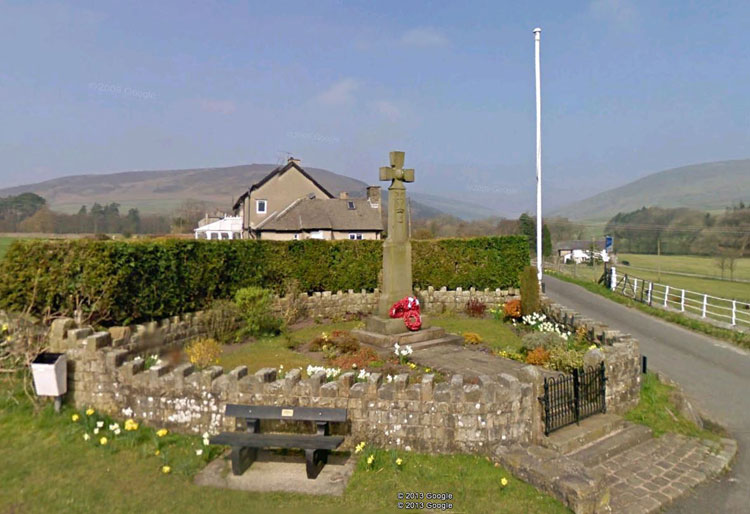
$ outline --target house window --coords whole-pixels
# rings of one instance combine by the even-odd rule
[[[354,210],[355,208],[355,203],[352,201],[348,201],[347,204],[349,210]]]
[[[293,238],[294,240],[298,240],[300,239],[300,235],[299,233],[295,233],[294,235],[293,233]]]
[[[350,233],[349,235],[349,239],[352,240],[362,240],[363,238],[363,234],[361,233]]]
[[[324,239],[324,236],[323,231],[315,231],[310,233],[310,239]]]
[[[265,214],[267,211],[267,201],[265,200],[256,200],[256,213],[261,214]]]

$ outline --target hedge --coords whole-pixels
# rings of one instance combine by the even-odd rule
[[[70,315],[78,306],[94,322],[104,325],[123,324],[161,318],[202,309],[214,299],[230,298],[238,288],[252,285],[264,287],[282,294],[286,280],[297,279],[303,292],[373,289],[377,286],[382,257],[382,241],[253,241],[249,240],[209,241],[163,239],[138,242],[78,240],[49,241],[18,240],[12,244],[0,265],[0,307],[14,311],[28,310],[38,315]],[[422,288],[430,286],[493,288],[517,287],[519,272],[529,261],[528,245],[524,236],[412,241],[414,285]]]

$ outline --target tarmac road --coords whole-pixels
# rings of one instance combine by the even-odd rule
[[[750,353],[733,345],[693,332],[609,300],[568,282],[545,276],[546,293],[549,298],[588,317],[602,322],[613,328],[632,335],[640,342],[641,353],[647,356],[649,369],[662,373],[680,383],[696,407],[710,415],[729,429],[731,436],[738,441],[738,451],[731,471],[715,480],[704,483],[670,506],[665,512],[694,514],[717,513],[750,513],[750,407]]]

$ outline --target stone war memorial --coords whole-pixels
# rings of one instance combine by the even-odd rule
[[[389,202],[387,238],[383,244],[382,287],[376,313],[366,319],[365,329],[352,332],[361,342],[383,348],[390,348],[395,344],[404,345],[408,344],[414,349],[445,344],[460,344],[463,338],[448,334],[444,329],[431,326],[427,315],[421,314],[421,327],[417,330],[410,330],[402,317],[391,317],[391,310],[396,303],[405,299],[414,298],[412,274],[412,259],[409,226],[410,228],[407,196],[405,183],[415,182],[415,170],[404,168],[405,152],[393,150],[390,154],[390,166],[380,167],[380,181],[391,181],[388,191]]]

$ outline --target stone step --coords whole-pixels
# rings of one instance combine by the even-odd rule
[[[611,414],[598,414],[580,421],[579,425],[573,424],[558,430],[543,438],[542,445],[546,447],[551,448],[563,454],[569,454],[614,432],[622,429],[625,425],[625,420],[619,416]]]
[[[463,342],[463,337],[451,334],[445,336],[437,339],[415,343],[410,345],[414,351],[428,348],[440,345],[444,345],[448,344],[453,345],[461,345]]]
[[[401,345],[411,345],[422,342],[443,338],[446,334],[445,330],[439,327],[433,327],[413,332],[406,332],[399,334],[381,334],[364,330],[353,330],[352,334],[361,342],[383,348],[392,348],[395,342]]]
[[[591,443],[573,452],[568,454],[568,457],[578,461],[587,466],[595,466],[653,437],[652,430],[645,426],[631,423],[627,423],[624,428],[605,437]]]

